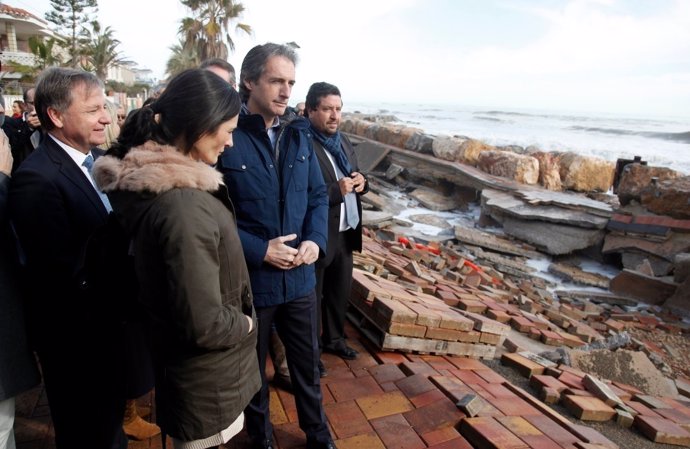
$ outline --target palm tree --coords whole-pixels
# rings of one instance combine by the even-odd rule
[[[231,23],[238,20],[245,8],[241,3],[233,0],[180,0],[182,4],[191,10],[193,17],[184,18],[181,22],[179,33],[185,40],[184,47],[190,48],[194,47],[200,60],[216,57],[227,59],[229,50],[234,51],[235,45],[229,33]],[[241,30],[248,34],[252,33],[251,27],[243,23],[236,23],[235,30]]]
[[[106,81],[108,67],[115,65],[127,66],[132,64],[132,62],[124,58],[117,49],[121,42],[114,37],[114,32],[109,26],[102,29],[99,22],[94,21],[91,23],[92,31],[87,31],[87,38],[84,46],[85,60],[81,66],[86,70],[93,71],[100,80]]]
[[[40,36],[31,36],[28,40],[28,44],[31,52],[36,56],[36,61],[35,68],[40,71],[50,66],[58,66],[63,63],[62,58],[58,52],[54,51],[55,44],[57,43],[56,39],[52,38],[45,40]]]
[[[84,24],[88,23],[91,19],[91,15],[96,13],[98,7],[97,0],[50,0],[52,10],[48,11],[45,16],[46,20],[56,25],[57,31],[64,36],[64,40],[60,45],[68,49],[70,57],[69,66],[76,68],[81,61],[83,40]]]
[[[170,78],[187,69],[196,67],[200,64],[200,60],[194,47],[187,47],[183,41],[168,48],[173,52],[166,64],[166,73]]]

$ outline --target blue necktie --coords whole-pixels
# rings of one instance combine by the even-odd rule
[[[354,192],[348,192],[344,197],[346,220],[347,225],[351,228],[356,229],[359,222],[359,215],[357,206],[356,193]],[[341,179],[342,177],[346,176],[339,167],[337,163],[335,165],[337,179]]]
[[[94,186],[100,198],[108,213],[112,212],[112,207],[106,194],[99,190]],[[88,172],[91,177],[94,160],[93,156],[90,153],[86,158],[82,164],[85,168],[86,167]]]

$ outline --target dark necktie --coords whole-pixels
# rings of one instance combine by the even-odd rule
[[[112,212],[112,207],[106,194],[99,190],[93,185],[108,213]],[[92,179],[92,170],[94,162],[94,157],[90,154],[88,154],[82,165],[87,168],[89,175]]]

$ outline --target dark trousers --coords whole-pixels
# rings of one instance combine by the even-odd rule
[[[86,332],[82,335],[67,336],[54,334],[51,341],[44,341],[37,350],[55,433],[56,449],[71,449],[85,447],[96,449],[126,449],[128,442],[122,428],[125,404],[125,389],[123,359],[123,335],[105,335]],[[117,333],[119,329],[107,329]]]
[[[345,233],[339,232],[337,242],[328,241],[328,245],[335,245],[334,251],[324,260],[318,262],[316,268],[317,284],[316,288],[320,303],[322,326],[322,332],[321,339],[322,347],[333,349],[343,348],[345,344],[345,338],[344,325],[351,291],[353,264],[352,251],[348,248]]]
[[[322,403],[322,396],[320,386],[320,376],[317,364],[319,359],[318,338],[317,330],[318,324],[315,292],[308,295],[277,306],[256,308],[258,323],[258,334],[257,351],[262,379],[262,386],[245,410],[246,423],[248,433],[255,441],[270,440],[273,433],[269,409],[269,389],[265,371],[273,322],[284,344],[294,393],[300,428],[304,431],[309,441],[324,442],[330,438]]]

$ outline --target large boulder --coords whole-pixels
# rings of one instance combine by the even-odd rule
[[[626,165],[622,171],[620,181],[616,189],[617,194],[621,205],[627,205],[633,200],[640,201],[642,190],[651,184],[652,178],[656,178],[660,181],[679,178],[682,174],[669,168],[648,166],[637,163],[632,163]]]
[[[656,214],[663,215],[684,219],[690,218],[690,176],[685,176],[674,179],[658,182],[653,182],[641,191],[641,204],[648,210]]]
[[[373,122],[365,120],[356,120],[354,126],[354,131],[356,135],[361,136],[365,136],[367,135],[367,131],[369,128],[378,126]]]
[[[395,146],[399,146],[400,137],[400,133],[404,126],[402,125],[387,123],[385,123],[380,125],[376,133],[375,138],[378,142],[386,144]]]
[[[421,131],[416,131],[409,137],[405,143],[404,149],[426,154],[433,154],[432,145],[433,147],[434,137]],[[408,129],[414,129],[413,127]]]
[[[460,152],[458,161],[470,165],[476,166],[479,160],[479,155],[486,151],[495,151],[496,147],[487,144],[479,140],[467,138],[462,144],[460,148]]]
[[[432,142],[432,151],[435,157],[444,160],[456,162],[460,159],[460,150],[463,143],[465,142],[466,138],[452,136],[439,136]]]
[[[534,157],[509,152],[495,150],[497,151],[483,151],[479,153],[478,158],[477,167],[482,170],[493,175],[508,178],[526,184],[536,184],[539,179],[539,162]]]
[[[589,192],[596,191],[605,192],[609,190],[612,185],[615,169],[614,164],[601,158],[579,155],[572,152],[566,152],[560,158],[560,175],[564,188],[580,192]]]
[[[539,184],[548,190],[561,191],[563,187],[560,174],[560,154],[551,152],[546,152],[539,150],[531,150],[526,154],[537,159],[539,166]]]

